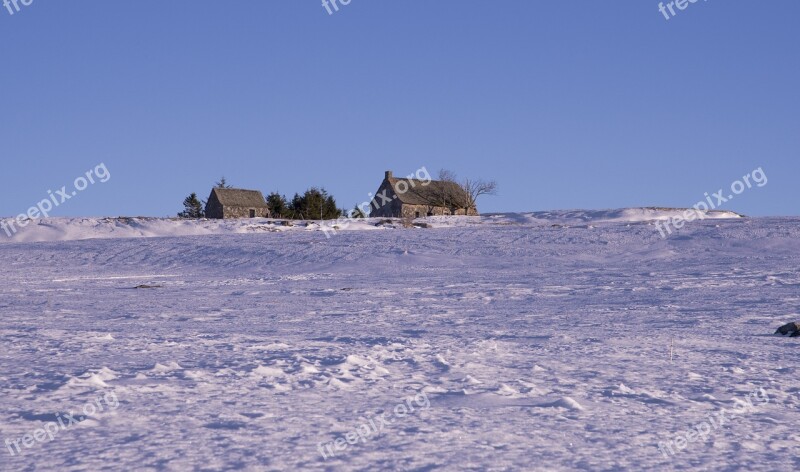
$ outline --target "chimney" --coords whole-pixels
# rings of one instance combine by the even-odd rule
[[[387,180],[393,178],[393,172],[391,171],[386,171],[385,174],[385,179]]]

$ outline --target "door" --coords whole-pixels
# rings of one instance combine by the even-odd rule
[[[254,209],[250,209],[250,218],[255,218],[256,216],[256,211]]]

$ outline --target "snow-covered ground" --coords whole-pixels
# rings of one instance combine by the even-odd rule
[[[663,240],[652,222],[670,216],[670,210],[624,210],[615,212],[549,212],[424,220],[428,229],[361,221],[328,239],[315,225],[286,227],[272,221],[194,222],[148,219],[49,219],[32,223],[12,239],[0,234],[4,284],[0,285],[0,406],[1,470],[765,470],[796,470],[800,465],[800,378],[796,364],[800,338],[773,337],[775,327],[800,319],[800,218],[729,218],[695,221]]]
[[[46,242],[104,238],[124,238],[209,235],[214,234],[247,234],[269,232],[300,231],[321,231],[327,237],[342,231],[359,231],[379,229],[392,229],[407,223],[398,219],[389,225],[383,218],[330,220],[326,221],[290,222],[278,219],[195,220],[137,217],[101,218],[48,218],[29,220],[24,227],[8,223],[0,229],[0,243],[19,242]],[[448,227],[481,224],[575,225],[591,223],[660,221],[683,216],[685,209],[632,208],[617,210],[565,210],[544,212],[492,214],[482,218],[447,217],[423,218],[414,221],[433,227]],[[704,219],[720,219],[741,218],[737,213],[724,211],[701,212]]]

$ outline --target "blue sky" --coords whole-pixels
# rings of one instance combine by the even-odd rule
[[[212,184],[223,174],[235,186],[292,194],[313,186],[324,186],[348,209],[376,190],[387,168],[404,175],[424,166],[433,173],[445,167],[463,176],[498,180],[500,195],[479,201],[483,212],[643,206],[689,206],[761,166],[770,180],[766,186],[745,191],[725,207],[751,215],[797,215],[800,198],[800,64],[798,60],[800,3],[795,0],[747,1],[701,0],[667,21],[652,0],[623,0],[611,2],[514,0],[491,2],[440,0],[355,0],[330,16],[318,0],[47,1],[37,0],[13,15],[0,8],[0,154],[2,161],[0,215],[14,216],[102,162],[112,174],[108,182],[91,186],[53,212],[53,216],[173,216],[191,191],[206,197]]]

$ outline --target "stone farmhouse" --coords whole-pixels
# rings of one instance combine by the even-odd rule
[[[459,215],[478,216],[477,207],[467,205],[468,199],[464,191],[457,183],[448,181],[422,180],[410,178],[394,178],[392,171],[386,171],[385,177],[372,201],[370,217],[388,217],[417,218],[426,216]]]
[[[206,204],[205,212],[206,218],[219,219],[246,218],[266,218],[270,217],[270,211],[261,191],[229,188],[213,188]]]

